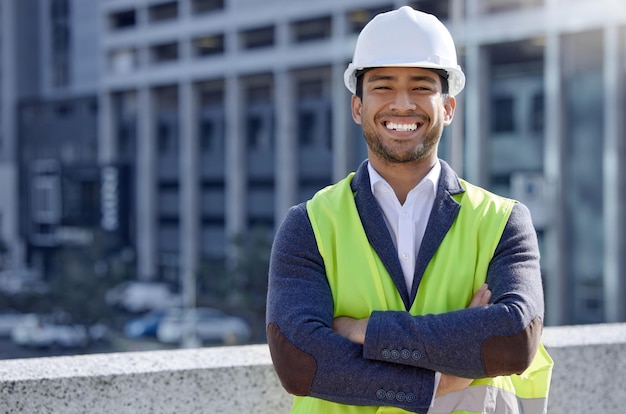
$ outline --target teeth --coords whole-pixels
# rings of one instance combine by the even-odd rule
[[[401,124],[388,122],[385,126],[389,129],[400,131],[402,132],[411,131],[415,131],[417,128],[417,124]]]

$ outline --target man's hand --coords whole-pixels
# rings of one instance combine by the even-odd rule
[[[368,318],[364,319],[356,319],[349,317],[338,317],[333,320],[333,330],[340,335],[356,343],[360,344],[364,343],[367,328]],[[454,376],[449,374],[442,373],[436,394],[436,397],[452,392],[461,390],[467,387],[474,380]],[[488,288],[487,284],[483,284],[479,290],[474,295],[469,303],[468,308],[478,307],[487,305],[491,298],[491,292]]]
[[[474,295],[469,304],[467,308],[472,308],[477,307],[484,306],[488,304],[491,298],[492,293],[488,288],[488,286],[485,282],[481,287]]]
[[[449,374],[442,373],[435,397],[438,397],[448,393],[461,390],[469,386],[473,379],[468,379],[454,376]],[[488,288],[487,284],[483,284],[479,290],[475,293],[468,306],[468,308],[478,307],[487,305],[491,298],[491,292]]]
[[[362,319],[355,319],[350,317],[343,316],[333,319],[333,330],[340,335],[356,343],[360,344],[364,343],[367,328],[368,318]],[[485,283],[474,295],[469,304],[468,308],[483,306],[488,304],[491,297],[491,291],[488,290],[488,287]]]
[[[350,317],[342,316],[343,317],[338,317],[333,320],[333,330],[340,335],[358,344],[363,344],[365,339],[366,329],[367,331],[368,318],[364,319],[355,319]]]

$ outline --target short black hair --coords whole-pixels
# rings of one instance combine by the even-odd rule
[[[355,74],[356,82],[355,95],[362,99],[363,95],[363,76],[366,72],[376,68],[369,68],[357,69]],[[442,94],[446,96],[449,92],[449,85],[448,78],[449,76],[447,71],[443,69],[429,68],[423,68],[433,72],[439,75],[441,81],[442,89]]]

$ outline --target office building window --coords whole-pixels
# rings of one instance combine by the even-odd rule
[[[117,12],[110,14],[108,20],[109,24],[109,28],[113,30],[120,30],[135,27],[137,23],[136,18],[136,10],[125,10]]]
[[[300,143],[300,147],[306,148],[314,146],[315,130],[315,124],[316,118],[314,112],[304,111],[301,110],[298,115],[298,134]]]
[[[58,53],[62,53],[66,54],[69,48],[70,38],[69,28],[66,24],[56,23],[53,28],[52,45],[53,50]]]
[[[199,135],[200,141],[199,143],[201,152],[204,154],[219,154],[223,149],[222,141],[223,135],[223,119],[214,117],[205,117],[200,122],[200,128]]]
[[[210,82],[209,82],[199,84],[198,89],[198,94],[199,106],[202,108],[222,106],[224,102],[224,90],[220,84],[216,85]]]
[[[364,26],[376,15],[380,13],[392,10],[394,8],[393,4],[388,4],[383,6],[375,8],[367,9],[358,9],[348,12],[347,17],[348,29],[350,33],[359,33]]]
[[[214,151],[215,146],[215,132],[216,126],[212,119],[204,119],[200,121],[200,129],[199,133],[200,139],[200,148],[202,153],[209,153]]]
[[[70,48],[70,28],[68,23],[70,11],[68,0],[52,0],[50,4],[51,26],[50,30],[51,52],[53,57],[51,61],[51,82],[54,87],[64,87],[68,85],[70,81],[70,66],[69,62]]]
[[[157,22],[171,20],[178,18],[178,4],[177,0],[172,2],[163,3],[150,6],[148,12],[150,22]]]
[[[531,121],[530,123],[532,131],[540,133],[544,131],[544,121],[545,117],[544,110],[544,94],[541,92],[534,95],[532,99],[531,116]]]
[[[412,7],[417,10],[437,16],[440,20],[445,20],[449,19],[450,13],[450,1],[432,0],[414,0],[408,2],[408,5]]]
[[[162,119],[157,122],[157,138],[158,154],[164,155],[173,152],[176,148],[174,141],[174,136],[173,125],[166,120]]]
[[[273,109],[270,103],[258,104],[253,105],[248,108],[245,122],[247,142],[247,147],[249,151],[261,151],[263,152],[272,151],[274,147],[274,130]]]
[[[60,103],[55,106],[54,111],[57,117],[60,118],[66,118],[71,115],[73,111],[73,107],[71,103]]]
[[[151,46],[151,52],[152,62],[157,63],[163,63],[170,62],[178,60],[178,42],[172,42]]]
[[[209,165],[203,166],[203,168],[212,169],[220,164],[223,158],[224,144],[224,94],[223,83],[220,81],[206,81],[198,84],[196,90],[199,109],[198,118],[198,146],[202,155],[216,157]]]
[[[269,26],[267,27],[257,28],[244,31],[240,33],[240,41],[242,49],[253,49],[273,46],[275,42],[275,30],[274,26]]]
[[[224,0],[193,0],[192,5],[193,12],[198,14],[211,12],[225,9],[224,8]]]
[[[55,224],[59,222],[61,217],[61,207],[60,192],[61,194],[60,178],[57,173],[49,172],[35,174],[32,179],[32,207],[33,221],[41,223]]]
[[[318,98],[323,96],[324,89],[324,82],[320,79],[309,79],[298,82],[297,89],[297,94],[299,99],[314,98]]]
[[[543,5],[544,1],[542,0],[480,0],[481,9],[486,13],[495,13],[516,10],[533,7],[538,7]]]
[[[69,85],[69,64],[66,57],[58,56],[53,59],[52,78],[52,82],[55,87],[63,87]]]
[[[326,39],[332,37],[332,20],[330,16],[323,17],[306,20],[298,21],[291,24],[291,29],[294,42],[299,43],[316,40]]]
[[[122,74],[132,72],[138,65],[137,54],[137,50],[134,48],[124,48],[120,49],[112,50],[109,54],[109,69],[112,73],[117,74]]]
[[[497,133],[515,132],[515,125],[514,116],[515,118],[514,98],[509,96],[497,97],[492,100],[492,132]]]
[[[193,48],[195,56],[201,57],[206,56],[219,55],[224,53],[224,34],[219,34],[217,35],[208,35],[200,37],[193,39]]]
[[[69,4],[68,0],[52,0],[50,3],[50,14],[53,19],[66,19],[69,14]]]

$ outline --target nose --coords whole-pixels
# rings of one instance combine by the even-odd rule
[[[408,91],[404,90],[398,90],[394,96],[394,98],[391,104],[391,109],[399,111],[403,111],[414,110],[416,109],[416,105],[411,95]]]

